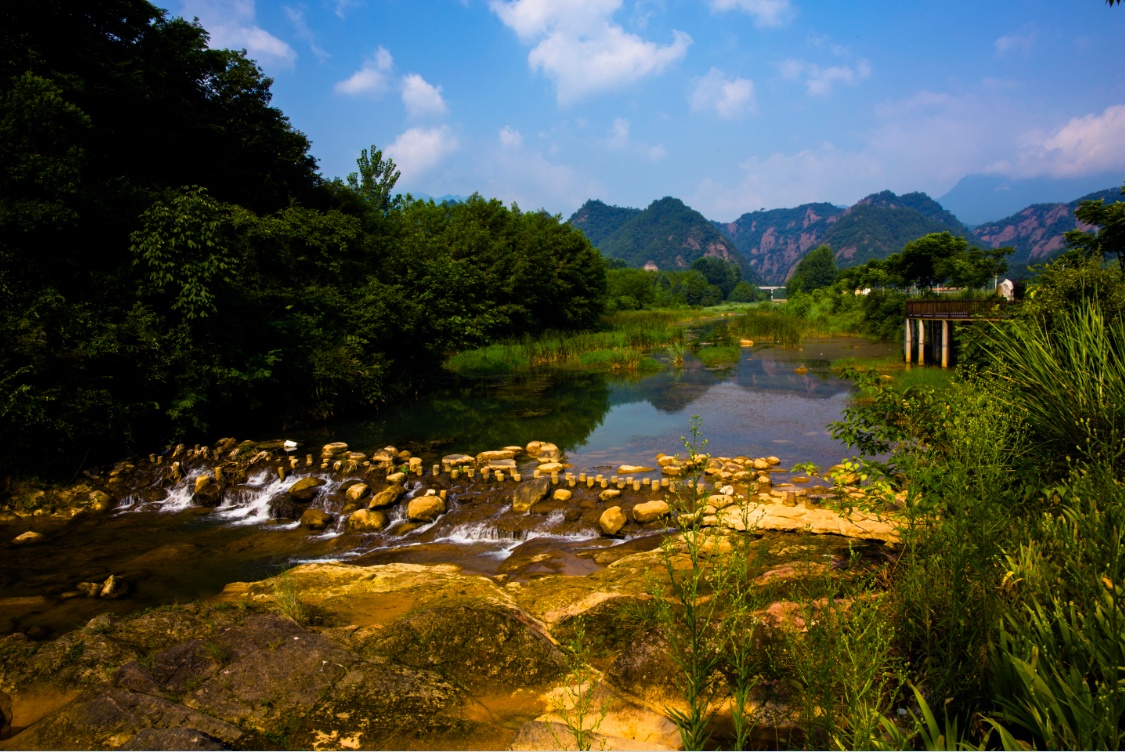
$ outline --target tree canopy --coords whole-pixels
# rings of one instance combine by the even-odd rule
[[[439,206],[394,195],[398,168],[372,145],[347,180],[324,180],[317,171],[308,141],[271,102],[270,81],[244,53],[209,49],[206,30],[138,0],[86,3],[46,0],[0,5],[0,408],[0,432],[14,449],[0,458],[0,472],[68,469],[176,438],[277,428],[380,402],[420,384],[449,351],[540,330],[589,327],[599,318],[606,292],[605,263],[582,233],[553,216],[480,198]]]
[[[826,245],[821,245],[807,253],[796,266],[793,273],[786,283],[787,294],[792,294],[811,291],[830,286],[835,282],[838,272],[835,261],[835,256],[831,248]]]

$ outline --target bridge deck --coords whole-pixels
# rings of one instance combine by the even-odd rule
[[[971,300],[918,300],[906,302],[905,315],[908,319],[964,320],[973,318],[1000,319],[1006,316],[1006,308],[1007,302]]]

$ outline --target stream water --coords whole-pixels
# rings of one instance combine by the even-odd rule
[[[579,574],[598,568],[591,553],[613,544],[637,548],[656,545],[659,535],[623,542],[600,537],[595,528],[568,520],[561,508],[547,505],[537,514],[513,516],[499,500],[470,503],[451,488],[449,512],[433,523],[404,533],[344,534],[341,524],[317,534],[268,518],[268,501],[293,483],[262,472],[212,511],[190,505],[190,475],[158,503],[131,499],[112,513],[63,523],[36,518],[0,530],[0,541],[30,528],[46,533],[49,539],[32,547],[0,549],[0,634],[23,629],[45,636],[68,630],[105,611],[122,611],[213,596],[229,582],[261,579],[297,561],[336,559],[362,563],[404,562],[460,564],[468,572],[529,577],[556,572]],[[683,452],[682,436],[688,433],[692,415],[698,415],[712,455],[778,456],[786,467],[801,461],[827,467],[849,454],[830,437],[825,425],[840,418],[850,387],[828,369],[838,358],[887,356],[895,346],[852,339],[808,340],[801,351],[759,346],[742,350],[736,363],[711,369],[690,356],[683,368],[630,377],[560,370],[487,379],[453,379],[419,400],[392,406],[373,418],[342,420],[318,430],[285,437],[300,442],[300,452],[315,452],[327,441],[343,441],[366,454],[389,444],[421,456],[427,468],[445,453],[472,453],[539,440],[558,444],[574,471],[613,474],[620,463],[655,465],[654,454]],[[82,581],[99,582],[113,573],[126,578],[130,597],[119,601],[58,597]],[[404,515],[402,502],[390,515],[392,524]],[[421,482],[412,479],[407,489],[420,494]],[[325,496],[337,481],[326,475]]]

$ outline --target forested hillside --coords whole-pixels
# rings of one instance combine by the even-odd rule
[[[377,150],[364,151],[357,172],[346,181],[321,178],[307,140],[271,102],[270,81],[244,53],[208,49],[206,30],[139,0],[88,3],[50,0],[0,5],[0,434],[7,440],[0,473],[54,471],[70,473],[88,463],[169,440],[321,419],[344,409],[379,403],[420,383],[448,351],[547,328],[581,328],[597,322],[605,298],[605,267],[583,234],[546,213],[525,213],[476,196],[461,204],[403,201],[392,193],[399,173]]]
[[[697,258],[714,257],[743,267],[745,262],[738,250],[698,212],[688,207],[678,199],[666,197],[652,203],[643,211],[608,206],[598,201],[589,201],[570,218],[569,224],[582,230],[605,256],[622,260],[635,268],[652,262],[661,270],[687,270]]]

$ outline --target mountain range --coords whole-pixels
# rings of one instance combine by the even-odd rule
[[[1013,246],[1017,251],[1009,258],[1009,276],[1026,277],[1028,264],[1043,263],[1061,251],[1065,244],[1063,233],[1078,226],[1073,213],[1081,199],[1121,200],[1120,187],[1093,192],[1071,202],[1033,204],[1003,219],[970,228],[938,202],[923,193],[908,193],[900,196],[888,191],[873,194],[844,209],[828,203],[812,203],[790,208],[750,212],[729,223],[709,221],[678,199],[665,197],[642,209],[611,206],[597,200],[587,201],[568,221],[583,230],[606,257],[622,259],[635,268],[650,264],[664,270],[688,269],[694,260],[703,256],[720,257],[739,265],[747,278],[768,285],[782,285],[808,250],[825,243],[834,250],[839,267],[853,266],[900,251],[905,244],[928,233],[947,231],[967,239],[974,245],[989,247]]]

